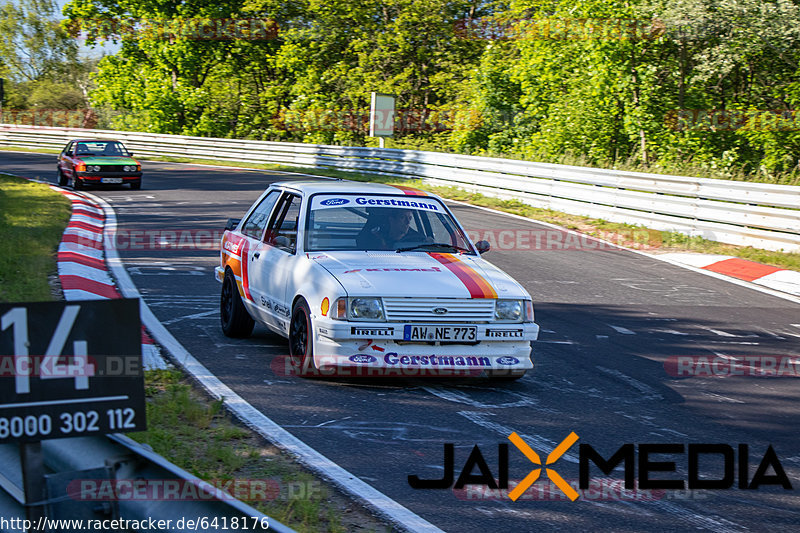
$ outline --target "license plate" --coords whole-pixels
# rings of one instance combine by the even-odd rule
[[[404,340],[409,341],[475,341],[477,336],[477,327],[473,326],[451,326],[429,325],[404,325]]]
[[[118,184],[123,183],[123,179],[120,177],[105,177],[107,178],[102,178],[101,181],[103,183],[114,184]]]

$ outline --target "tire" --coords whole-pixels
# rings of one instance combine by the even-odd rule
[[[141,178],[140,180],[134,181],[130,183],[130,188],[133,190],[140,190],[141,188]]]
[[[246,337],[250,335],[254,327],[255,323],[242,303],[234,275],[231,270],[226,270],[222,287],[220,301],[220,313],[222,332],[229,337]]]
[[[316,369],[313,358],[313,330],[309,307],[305,301],[301,299],[295,305],[292,312],[290,324],[289,339],[289,348],[292,364],[297,371],[298,375],[305,377],[313,374]]]
[[[62,169],[57,169],[57,179],[58,185],[63,187],[67,185],[68,181],[68,180],[61,170]]]
[[[73,178],[73,189],[76,190],[81,190],[85,188],[85,186],[82,180],[78,177],[74,175]]]

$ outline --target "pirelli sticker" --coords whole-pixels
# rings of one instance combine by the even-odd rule
[[[390,338],[394,335],[394,328],[390,327],[386,328],[375,328],[355,327],[351,327],[351,335],[356,336],[361,336],[371,338],[379,338],[383,337]]]
[[[486,328],[486,338],[498,338],[509,339],[520,338],[520,339],[524,337],[524,331],[518,328],[510,329],[490,329]]]

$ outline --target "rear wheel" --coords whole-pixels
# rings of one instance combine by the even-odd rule
[[[224,334],[229,337],[248,337],[254,328],[254,321],[247,311],[242,302],[238,289],[235,278],[231,270],[226,270],[221,292],[220,305],[220,310],[221,326]]]
[[[301,299],[295,305],[292,313],[290,325],[289,341],[290,355],[292,359],[292,363],[298,371],[298,375],[307,376],[312,373],[315,369],[313,361],[313,331],[309,307],[305,301]]]

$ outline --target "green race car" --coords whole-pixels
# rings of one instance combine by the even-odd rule
[[[119,141],[107,140],[76,139],[69,141],[58,157],[57,174],[58,184],[65,187],[71,182],[74,189],[80,189],[90,185],[116,185],[129,184],[132,189],[140,189],[142,181],[141,163],[132,158],[133,154],[126,149]]]

